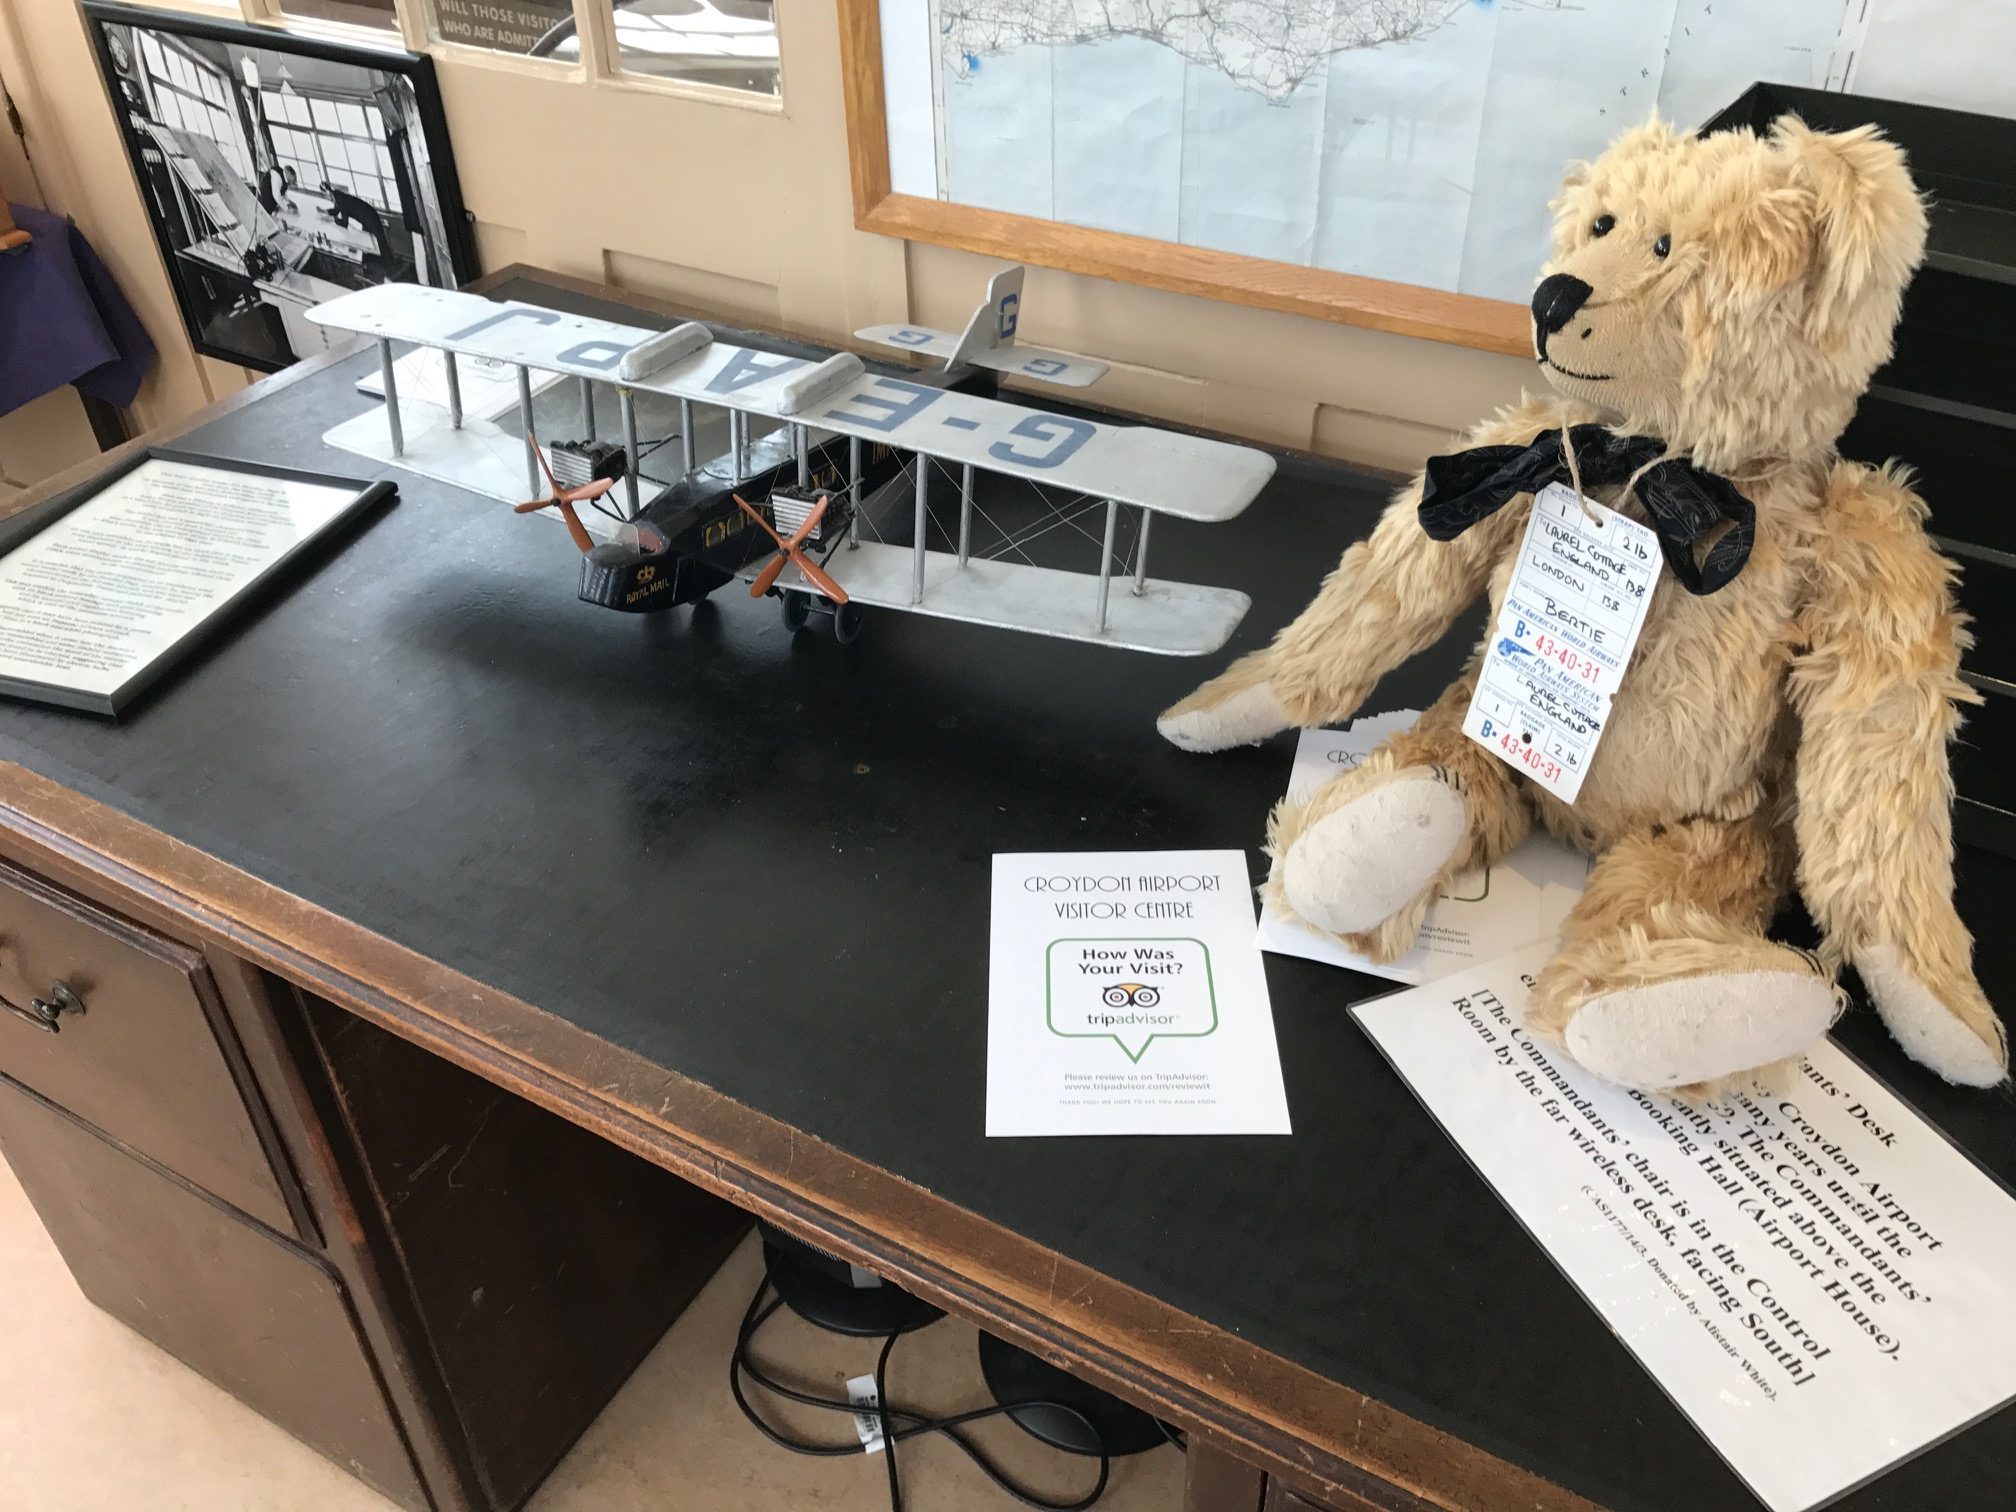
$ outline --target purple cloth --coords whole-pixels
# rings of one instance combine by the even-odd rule
[[[65,384],[75,384],[80,392],[122,408],[130,404],[155,357],[154,345],[111,274],[76,226],[66,217],[24,205],[10,205],[16,224],[34,239],[15,253],[0,253],[0,414],[7,413]]]

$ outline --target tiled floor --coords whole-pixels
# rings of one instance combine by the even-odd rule
[[[0,1162],[0,1512],[388,1512],[389,1504],[83,1300],[9,1170]],[[808,1459],[775,1449],[743,1421],[726,1392],[726,1364],[734,1332],[756,1282],[761,1263],[752,1240],[733,1256],[532,1501],[530,1512],[880,1512],[888,1503],[881,1458]],[[948,1319],[898,1343],[889,1368],[891,1400],[950,1412],[984,1404],[970,1326]],[[758,1351],[778,1373],[811,1389],[840,1391],[846,1378],[872,1370],[877,1344],[825,1335],[786,1314],[767,1324]],[[934,1439],[904,1447],[901,1461],[908,1512],[1006,1512],[1016,1505],[986,1482],[950,1444]],[[998,1419],[974,1430],[1007,1470],[1047,1496],[1061,1500],[1090,1486],[1091,1466],[1054,1453]],[[1181,1504],[1182,1462],[1177,1450],[1163,1448],[1116,1463],[1100,1512],[1174,1512]],[[850,1432],[839,1416],[802,1411],[774,1419],[804,1438]]]

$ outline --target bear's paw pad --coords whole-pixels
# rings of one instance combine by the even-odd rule
[[[1951,1083],[1987,1088],[2008,1078],[2007,1050],[2000,1042],[1989,1044],[1915,975],[1895,946],[1879,945],[1863,950],[1855,962],[1886,1026],[1911,1057]]]
[[[1287,903],[1298,916],[1333,934],[1348,935],[1370,931],[1414,900],[1440,876],[1468,834],[1468,819],[1462,797],[1438,778],[1404,777],[1379,785],[1312,823],[1290,845],[1283,864],[1282,886]]]
[[[1263,682],[1237,690],[1219,701],[1207,702],[1208,686],[1159,716],[1156,726],[1163,737],[1181,749],[1209,753],[1235,746],[1254,744],[1289,727],[1293,722],[1270,684]]]
[[[1617,989],[1589,999],[1566,1025],[1566,1048],[1580,1065],[1611,1082],[1649,1091],[1708,1084],[1781,1061],[1805,1051],[1830,1029],[1839,1009],[1833,983],[1809,970],[1793,969],[1699,974]]]

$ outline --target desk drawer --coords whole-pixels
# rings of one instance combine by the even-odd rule
[[[274,1229],[291,1233],[297,1230],[236,1066],[242,1063],[208,969],[199,954],[0,863],[0,998],[11,1011],[0,1011],[0,1072]],[[58,1004],[53,1027],[30,1021],[38,1005]]]
[[[77,1120],[15,1087],[0,1084],[0,1147],[86,1298],[245,1403],[409,1510],[429,1505],[340,1277],[321,1260],[112,1145]],[[107,1429],[105,1452],[118,1453],[116,1424]],[[179,1501],[172,1486],[163,1486],[158,1506]],[[8,1404],[11,1411],[33,1412],[32,1400]]]

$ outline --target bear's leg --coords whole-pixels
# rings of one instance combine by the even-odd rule
[[[1412,729],[1392,737],[1360,765],[1323,786],[1305,805],[1283,801],[1269,821],[1269,849],[1276,863],[1265,889],[1268,901],[1337,936],[1373,960],[1390,961],[1410,950],[1429,905],[1443,885],[1459,871],[1495,861],[1528,833],[1532,817],[1510,770],[1461,732],[1474,681],[1468,676],[1451,687]]]
[[[1564,925],[1561,950],[1538,977],[1526,1014],[1529,1028],[1565,1047],[1584,1067],[1615,1083],[1651,1090],[1704,1086],[1796,1056],[1827,1032],[1843,999],[1831,976],[1811,956],[1767,939],[1764,933],[1785,891],[1788,857],[1760,807],[1759,812],[1732,821],[1700,817],[1627,835],[1598,857],[1582,897]]]

